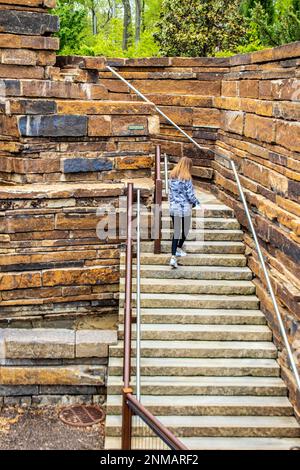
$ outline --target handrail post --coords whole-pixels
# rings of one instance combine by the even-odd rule
[[[129,183],[127,187],[127,231],[126,254],[126,267],[125,290],[124,324],[124,344],[123,367],[123,379],[124,383],[123,394],[122,419],[122,450],[130,450],[131,446],[132,422],[132,411],[128,405],[126,396],[131,390],[130,384],[131,376],[131,337],[132,315],[132,248],[133,244],[132,237],[133,201],[133,184]]]
[[[161,254],[161,246],[162,224],[162,219],[161,221],[162,213],[162,191],[161,168],[161,149],[159,144],[155,148],[155,197],[154,204],[155,202],[154,213],[154,229],[155,227],[154,233],[155,237],[154,244],[154,254]]]
[[[167,196],[169,192],[169,188],[168,173],[168,157],[166,153],[164,155],[164,161],[165,179],[165,193]]]
[[[140,244],[141,234],[140,227],[141,229],[140,218],[140,188],[137,191],[137,225],[136,248],[136,396],[138,401],[142,400],[141,399],[141,369],[140,371],[141,363],[141,298],[140,300],[141,288],[140,276],[141,268],[140,270],[141,260],[141,253]]]

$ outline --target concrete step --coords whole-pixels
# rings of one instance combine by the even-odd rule
[[[141,371],[142,375],[163,376],[229,376],[233,377],[244,376],[274,377],[279,376],[279,366],[276,360],[272,359],[250,359],[246,358],[240,359],[221,359],[179,358],[171,358],[143,357],[141,363]],[[110,357],[109,362],[109,374],[114,375],[122,375],[123,367],[123,358]],[[133,357],[132,364],[132,373],[135,374],[135,360]]]
[[[255,358],[268,359],[277,358],[277,350],[274,344],[269,341],[242,342],[238,341],[179,341],[141,340],[141,353],[142,357],[179,358]],[[123,341],[119,341],[117,345],[110,346],[110,357],[123,357]],[[132,355],[135,356],[135,343],[132,344]]]
[[[268,326],[264,325],[219,325],[177,324],[167,323],[165,324],[142,324],[141,331],[141,338],[149,340],[183,340],[216,341],[272,341],[272,333]],[[120,339],[124,339],[124,328],[123,324],[120,324],[118,334]],[[133,325],[133,338],[135,338],[135,330],[136,325]]]
[[[204,294],[211,295],[215,294],[226,295],[251,295],[255,293],[256,289],[254,284],[250,281],[245,281],[235,280],[234,282],[229,280],[209,280],[179,279],[169,278],[171,279],[141,278],[141,293],[170,294],[178,294],[182,293],[187,294]],[[124,278],[120,278],[120,293],[124,292],[125,288],[125,282]],[[134,290],[136,281],[134,278],[132,283],[133,288]]]
[[[163,416],[156,416],[172,433],[179,437],[250,437],[300,437],[300,426],[294,417],[260,416]],[[106,419],[106,434],[110,436],[119,436],[121,431],[121,415],[108,415]],[[136,427],[134,421],[133,426],[133,435],[139,436],[139,426]]]
[[[300,438],[280,438],[266,437],[268,438],[254,437],[196,437],[192,438],[182,438],[181,440],[189,450],[208,450],[212,451],[217,450],[266,450],[290,450],[294,447],[300,447]],[[107,436],[105,442],[105,449],[121,449],[121,438]],[[143,440],[142,442],[140,438],[132,438],[132,450],[145,449]],[[161,449],[161,442],[159,442],[157,448]]]
[[[259,299],[254,295],[203,295],[167,294],[161,295],[163,294],[150,293],[152,294],[142,293],[141,296],[141,308],[164,308],[169,309],[175,308],[210,309],[216,309],[220,308],[227,309],[246,309],[251,310],[259,308]],[[120,307],[124,307],[124,293],[121,293],[119,303]],[[135,294],[133,294],[133,299],[132,306],[135,307]]]
[[[264,314],[259,310],[225,310],[220,308],[215,310],[211,309],[203,309],[175,308],[168,310],[169,309],[149,308],[143,308],[141,311],[141,318],[143,325],[148,324],[158,324],[165,323],[180,324],[187,325],[185,324],[222,325],[266,325],[266,320]],[[124,308],[120,308],[119,315],[119,321],[123,323],[124,315]],[[136,311],[134,308],[132,312],[134,319],[136,315]]]
[[[227,229],[223,230],[219,229],[203,229],[202,227],[198,227],[191,230],[188,235],[187,239],[187,243],[190,241],[196,241],[200,242],[205,241],[242,241],[244,236],[243,231],[239,230],[231,230]],[[167,229],[162,229],[162,240],[171,240],[173,236],[173,230],[169,228],[165,228]]]
[[[208,254],[244,254],[245,250],[245,246],[242,242],[236,241],[187,241],[184,246],[185,251],[189,254],[199,254],[203,253]],[[141,252],[146,253],[153,253],[154,247],[153,241],[148,242],[141,242]],[[162,240],[161,245],[162,253],[171,253],[171,241]]]
[[[193,256],[187,256],[182,258],[178,258],[178,264],[184,266],[213,266],[236,267],[245,267],[247,263],[246,257],[241,254],[198,254],[194,253]],[[162,254],[156,255],[152,253],[141,253],[141,265],[169,265],[170,259],[170,254]],[[121,267],[125,262],[125,255],[123,252],[121,255]],[[134,258],[133,263],[137,262]]]
[[[210,229],[210,230],[214,229],[221,230],[240,230],[240,225],[236,218],[224,218],[202,217],[198,217],[194,216],[192,220],[191,227],[194,228]],[[172,228],[172,222],[170,217],[162,217],[162,227],[166,229],[167,228]]]
[[[293,408],[286,397],[232,396],[225,397],[223,396],[162,396],[155,396],[147,395],[142,397],[142,403],[152,414],[164,416],[170,415],[177,416],[193,416],[197,415],[202,416],[293,416]],[[110,395],[107,400],[107,414],[116,415],[121,414],[122,406],[122,397],[117,395]]]
[[[170,269],[170,266],[146,265],[141,265],[141,278],[172,279],[182,279],[205,280],[252,280],[253,275],[250,269],[246,267],[235,267],[227,266],[229,267],[203,266],[183,266],[179,269]],[[125,277],[125,270],[123,266],[121,268],[121,275]],[[134,267],[133,272],[133,276],[136,276],[136,270]]]
[[[243,396],[247,395],[256,396],[287,396],[287,390],[286,385],[280,377],[232,377],[198,376],[184,377],[160,376],[141,376],[141,391],[142,395],[177,395],[181,396],[192,395],[210,395],[233,396]],[[108,376],[108,389],[106,393],[114,395],[120,395],[123,384],[122,376]],[[135,377],[133,376],[131,381],[135,394]]]

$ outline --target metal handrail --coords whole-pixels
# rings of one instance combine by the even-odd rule
[[[160,254],[161,252],[162,226],[162,191],[161,168],[161,149],[159,145],[156,145],[155,150],[155,179],[154,210],[154,254]]]
[[[170,431],[148,410],[130,393],[127,396],[128,405],[136,415],[140,417],[158,437],[159,437],[173,450],[188,450],[188,448]]]
[[[141,234],[140,211],[140,188],[137,191],[137,219],[136,252],[136,396],[138,401],[141,402],[141,375],[140,371],[141,367],[141,298],[140,300],[141,294],[140,271],[141,258],[140,260],[141,252],[140,246],[141,240]]]
[[[169,189],[168,172],[168,157],[166,153],[164,155],[164,161],[165,179],[165,193],[168,197]]]
[[[246,198],[244,192],[237,169],[234,161],[230,157],[219,154],[215,152],[216,155],[229,161],[235,177],[239,192],[245,211],[250,228],[255,244],[256,249],[260,262],[262,266],[265,278],[269,292],[279,325],[282,336],[286,347],[292,370],[293,371],[298,388],[300,391],[300,379],[299,372],[296,365],[285,328],[274,292],[264,256],[261,249],[256,232],[251,216]]]

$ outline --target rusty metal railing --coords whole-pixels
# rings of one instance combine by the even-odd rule
[[[154,206],[154,254],[161,254],[162,225],[162,190],[161,167],[161,149],[158,144],[155,148],[155,173],[154,177],[155,181]]]
[[[127,233],[126,252],[125,293],[124,322],[124,352],[123,361],[122,416],[122,437],[121,441],[123,450],[130,450],[132,441],[133,431],[133,425],[132,421],[133,415],[138,416],[154,434],[170,448],[174,450],[187,450],[184,444],[177,439],[154,415],[141,404],[140,400],[133,396],[133,389],[131,385],[131,349],[132,327],[132,282],[133,260],[133,216],[134,186],[130,182],[127,187]],[[138,350],[136,354],[140,354]]]

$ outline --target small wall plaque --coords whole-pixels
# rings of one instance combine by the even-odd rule
[[[128,130],[144,130],[145,128],[145,126],[141,125],[129,125],[128,128]]]

